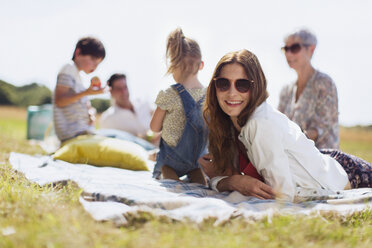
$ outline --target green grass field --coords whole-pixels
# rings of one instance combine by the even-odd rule
[[[144,213],[138,216],[128,216],[129,226],[119,228],[110,222],[96,222],[84,210],[78,200],[81,191],[73,184],[55,187],[41,187],[26,180],[22,175],[11,170],[7,160],[11,151],[33,154],[43,154],[41,148],[26,141],[26,110],[0,107],[0,247],[153,247],[304,247],[372,247],[372,209],[345,217],[340,217],[330,213],[309,217],[279,216],[254,222],[237,218],[218,226],[213,225],[213,220],[209,220],[199,225],[192,223],[172,221],[168,219],[154,217]],[[365,128],[341,128],[341,150],[359,156],[368,161],[372,162],[372,130]]]

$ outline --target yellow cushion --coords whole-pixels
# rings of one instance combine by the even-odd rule
[[[81,163],[99,166],[109,166],[132,170],[149,170],[146,163],[148,155],[145,149],[134,143],[118,139],[92,135],[81,135],[64,143],[64,145],[58,150],[56,152],[53,157],[62,160],[72,163]]]

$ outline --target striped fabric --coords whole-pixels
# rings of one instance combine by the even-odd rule
[[[58,138],[62,141],[75,137],[77,134],[89,131],[93,128],[89,125],[88,104],[89,99],[86,97],[82,97],[79,101],[62,108],[57,107],[55,103],[55,99],[53,99],[53,105],[54,127]],[[73,64],[67,64],[62,68],[57,77],[57,85],[62,85],[70,88],[71,93],[75,94],[86,90],[82,84],[79,72],[76,66],[72,63]]]

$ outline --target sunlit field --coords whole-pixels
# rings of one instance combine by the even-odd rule
[[[199,225],[193,223],[173,221],[168,219],[155,217],[144,213],[137,216],[127,216],[129,225],[122,227],[116,227],[112,222],[98,222],[92,219],[88,213],[84,211],[78,200],[81,191],[72,183],[64,186],[50,187],[41,187],[28,181],[20,174],[12,170],[8,162],[8,158],[11,151],[31,154],[45,154],[39,146],[26,141],[26,110],[22,109],[6,107],[0,107],[0,247],[157,247],[312,247],[372,247],[372,209],[345,217],[340,217],[335,214],[324,214],[320,216],[303,217],[293,216],[276,216],[272,218],[254,222],[238,218],[230,220],[218,226],[214,226],[213,220],[208,220]],[[341,139],[341,150],[359,156],[368,161],[372,162],[372,129],[359,127],[347,128],[342,127],[340,131]]]

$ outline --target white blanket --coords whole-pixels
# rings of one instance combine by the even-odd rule
[[[95,220],[114,220],[118,225],[127,223],[125,217],[128,213],[135,214],[142,211],[149,212],[158,216],[166,216],[173,219],[180,220],[187,219],[198,223],[209,218],[216,218],[216,223],[238,216],[251,219],[257,219],[275,214],[309,214],[327,211],[337,211],[341,216],[372,207],[372,189],[368,188],[336,192],[332,195],[322,195],[319,199],[298,204],[272,200],[260,200],[256,198],[244,196],[237,192],[230,192],[218,193],[198,184],[183,183],[171,180],[156,180],[152,178],[152,173],[147,171],[133,171],[108,167],[98,167],[82,164],[73,164],[61,161],[55,161],[49,156],[39,157],[16,153],[11,153],[9,160],[12,168],[24,174],[27,179],[42,186],[51,183],[64,182],[70,180],[78,184],[83,190],[80,202]]]

